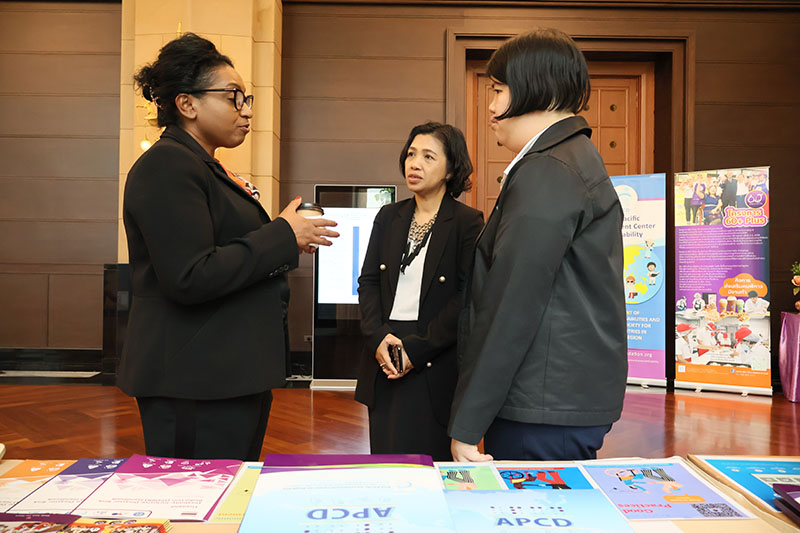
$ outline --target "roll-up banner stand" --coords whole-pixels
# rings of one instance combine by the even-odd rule
[[[676,268],[675,337],[676,349],[675,386],[700,390],[717,390],[771,395],[769,261],[769,166],[675,173],[675,262]]]
[[[666,386],[665,371],[665,331],[666,199],[666,174],[653,174],[611,177],[621,203],[624,213],[623,234],[625,291],[627,316],[628,352],[628,383]]]

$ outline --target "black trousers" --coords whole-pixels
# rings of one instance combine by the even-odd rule
[[[611,428],[611,424],[596,426],[559,426],[543,424],[534,424],[511,421],[506,419],[496,418],[486,433],[484,439],[485,452],[492,455],[495,460],[557,461],[564,460],[581,460],[596,459],[596,453],[602,446],[605,435]]]
[[[194,459],[236,459],[246,461],[259,461],[272,401],[272,392],[268,391],[247,396],[217,400],[197,400],[160,397],[137,397],[144,435],[146,454],[152,456]]]

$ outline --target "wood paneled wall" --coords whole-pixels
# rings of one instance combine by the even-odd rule
[[[102,264],[116,262],[118,183],[120,37],[120,4],[100,3],[50,2],[0,2],[0,193],[0,348],[100,348],[102,343]]]
[[[445,5],[369,5],[363,2],[325,4],[284,0],[284,32],[281,173],[281,206],[299,194],[311,198],[314,183],[392,183],[399,186],[401,199],[408,196],[397,168],[398,153],[410,128],[421,121],[445,119],[446,30],[502,34],[540,27],[556,27],[580,37],[606,36],[616,28],[629,37],[632,31],[643,39],[686,33],[694,34],[694,105],[686,111],[693,116],[694,136],[692,170],[759,165],[771,165],[771,295],[774,327],[778,327],[779,311],[792,309],[789,268],[792,261],[800,259],[800,225],[795,188],[800,174],[800,140],[792,133],[800,121],[800,13],[797,2],[787,2],[784,9],[712,9],[572,7],[535,6],[523,7],[461,7]],[[292,350],[309,350],[302,336],[311,332],[312,262],[304,256],[299,269],[291,273],[292,303],[289,311]]]

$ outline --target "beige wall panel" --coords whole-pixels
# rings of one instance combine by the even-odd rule
[[[0,262],[17,263],[60,263],[101,264],[116,261],[117,220],[106,222],[68,222],[4,221],[0,220]]]
[[[399,156],[405,139],[396,141],[368,143],[284,141],[281,145],[283,166],[282,171],[284,175],[292,177],[291,181],[335,183],[379,183],[402,179],[399,168]]]
[[[720,64],[705,63],[697,65],[696,80],[696,100],[698,104],[708,102],[749,102],[761,104],[797,104],[797,90],[800,85],[800,68],[776,64],[746,64],[728,63]]]
[[[124,40],[132,40],[135,36],[135,17],[137,0],[121,0],[121,38]]]
[[[261,87],[268,86],[275,87],[279,94],[282,94],[281,83],[281,58],[278,52],[278,49],[274,43],[262,42],[255,42],[253,45],[253,82],[255,86]]]
[[[137,34],[134,42],[133,61],[133,73],[143,66],[156,60],[159,51],[164,43],[164,37],[160,34],[147,34],[145,35]]]
[[[248,36],[229,35],[222,35],[220,39],[221,44],[220,48],[220,52],[228,56],[234,64],[235,68],[248,86],[252,85],[253,79],[253,42],[252,37]]]
[[[103,287],[102,267],[98,266],[98,275],[51,275],[49,286],[48,339],[48,346],[68,348],[102,349]]]
[[[16,54],[0,54],[0,93],[72,94],[97,94],[116,95],[119,90],[119,81],[108,73],[118,70],[120,58],[118,54],[98,55],[84,55],[68,54],[52,55],[15,53]]]
[[[273,131],[254,131],[250,134],[253,144],[253,174],[260,176],[269,176],[278,177],[278,172],[280,164],[280,141]]]
[[[253,30],[253,0],[196,0],[189,2],[191,11],[191,27],[185,27],[184,31],[192,30],[197,33],[218,34],[225,36],[243,36],[250,37]],[[223,38],[223,50],[225,43]]]
[[[134,53],[135,41],[131,39],[129,40],[122,40],[121,45],[121,51],[119,59],[120,73],[120,83],[125,86],[129,85],[133,86],[134,64]]]
[[[360,57],[445,58],[445,28],[460,28],[464,22],[455,18],[432,19],[420,17],[404,17],[390,18],[385,16],[374,18],[357,17],[297,16],[287,11],[284,15],[284,57]]]
[[[347,139],[369,141],[405,141],[412,126],[429,120],[444,121],[444,102],[385,102],[334,100],[294,100],[284,98],[282,111],[285,118],[282,123],[282,140],[334,140]]]
[[[362,98],[417,100],[444,100],[444,84],[445,64],[443,60],[424,60],[406,59],[398,60],[297,58],[292,60],[292,68],[283,79],[283,95],[288,98],[307,97]]]
[[[0,292],[3,296],[0,300],[0,347],[45,347],[47,342],[47,321],[48,275],[41,274],[6,273],[0,271]]]
[[[112,220],[117,218],[117,208],[116,201],[118,185],[116,179],[106,180],[68,180],[57,178],[36,179],[11,178],[0,180],[0,217],[6,219],[51,220],[55,219],[72,220]]]
[[[9,137],[0,139],[0,161],[4,161],[0,168],[0,176],[65,177],[94,178],[106,178],[119,175],[117,156],[110,154],[119,154],[118,138],[98,139],[80,139],[14,138]]]
[[[126,176],[129,169],[140,155],[141,151],[135,142],[134,131],[133,129],[120,129],[119,154],[119,171]]]
[[[282,47],[283,23],[283,17],[282,6],[280,0],[253,0],[254,17],[253,36],[254,41],[259,42],[271,42],[275,44],[280,54]]]
[[[254,98],[254,104],[252,124],[253,131],[262,132],[273,132],[280,137],[280,127],[281,105],[280,98],[274,87],[268,86],[255,86],[252,91]]]
[[[2,129],[4,134],[25,135],[90,136],[108,136],[117,137],[119,133],[119,96],[71,97],[45,96],[0,96],[0,116],[3,116]]]
[[[698,144],[710,144],[717,143],[751,145],[784,144],[793,140],[800,146],[796,141],[797,124],[800,120],[800,106],[769,106],[755,105],[751,106],[730,104],[708,105],[696,105],[695,138]]]
[[[121,10],[119,5],[111,4],[104,4],[106,10],[94,12],[47,12],[38,10],[35,3],[27,2],[29,11],[0,11],[0,51],[33,51],[63,53],[68,52],[106,52],[119,53],[120,43]]]
[[[191,0],[135,0],[134,13],[134,34],[138,37],[147,34],[177,33],[177,21],[184,21],[183,31],[187,31],[191,24]]]

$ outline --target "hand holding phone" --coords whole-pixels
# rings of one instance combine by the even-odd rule
[[[392,365],[393,365],[398,373],[403,373],[403,362],[402,347],[399,345],[389,345],[389,352]]]

